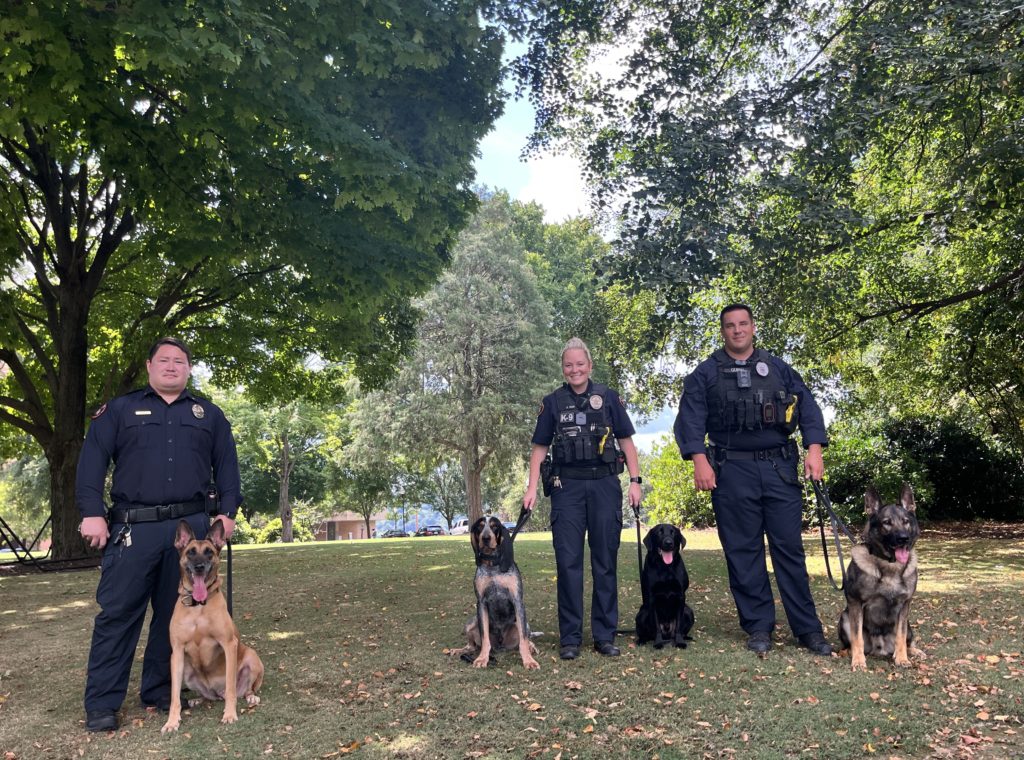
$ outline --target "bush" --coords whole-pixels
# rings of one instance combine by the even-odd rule
[[[647,478],[652,488],[645,498],[647,518],[648,523],[668,523],[684,527],[702,528],[715,525],[715,521],[709,492],[696,491],[693,481],[692,464],[684,464],[673,438],[666,437],[654,445],[649,461],[650,472]]]
[[[244,513],[245,512],[239,511],[236,516],[235,526],[231,541],[233,545],[251,544],[256,543],[256,530],[252,527]]]
[[[276,543],[281,541],[282,528],[282,521],[280,517],[276,517],[270,520],[264,528],[257,533],[256,538],[256,543],[261,544]],[[310,541],[314,540],[314,536],[308,528],[296,521],[293,521],[293,536],[295,541]]]
[[[847,522],[863,523],[863,493],[868,484],[875,483],[885,501],[896,498],[902,482],[909,482],[914,488],[919,518],[968,520],[975,519],[1019,520],[1024,518],[1024,505],[1018,495],[1024,491],[1024,469],[1016,456],[954,419],[921,416],[901,419],[891,419],[869,427],[858,426],[856,422],[836,422],[830,429],[831,444],[826,450],[826,470],[831,499],[839,515]]]

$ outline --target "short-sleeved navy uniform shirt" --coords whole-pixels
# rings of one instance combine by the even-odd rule
[[[220,512],[233,519],[242,500],[237,453],[230,425],[221,410],[209,400],[195,396],[187,389],[169,405],[149,386],[111,400],[97,412],[89,428],[79,461],[76,483],[76,501],[83,517],[105,516],[103,489],[109,462],[115,462],[110,496],[113,504],[156,505],[189,502],[205,498],[209,483],[215,482],[220,494]]]
[[[708,399],[712,394],[717,394],[718,364],[711,356],[699,364],[684,382],[684,391],[674,426],[674,435],[683,459],[691,459],[694,453],[705,453],[705,441],[709,406]],[[816,443],[826,446],[828,442],[823,415],[812,394],[798,373],[783,360],[763,351],[760,356],[771,364],[771,369],[781,380],[787,392],[797,395],[801,435],[804,448]],[[715,444],[731,449],[753,451],[777,447],[786,443],[788,436],[779,428],[772,426],[757,430],[743,430],[723,435],[716,433]]]
[[[631,438],[636,432],[621,399],[615,391],[608,389],[603,395],[604,405],[611,423],[613,436],[617,439]],[[532,444],[548,447],[553,441],[558,420],[557,407],[554,392],[544,397],[532,439]],[[593,383],[589,380],[587,388],[583,394],[574,394],[566,382],[562,385],[577,399],[585,399],[591,395]],[[575,464],[588,464],[584,462]],[[594,460],[596,464],[600,460]]]

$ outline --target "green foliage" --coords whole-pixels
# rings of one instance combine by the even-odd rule
[[[259,544],[278,543],[282,541],[282,521],[280,517],[276,517],[267,522],[266,526],[258,531],[255,536],[255,543]],[[294,541],[313,541],[314,537],[312,531],[305,525],[297,521],[293,525]]]
[[[978,519],[1019,520],[1024,518],[1024,508],[1019,496],[1024,488],[1024,470],[1018,457],[955,419],[931,417],[907,417],[880,421],[860,427],[849,424],[834,425],[829,431],[833,441],[826,450],[826,468],[831,500],[846,521],[858,523],[863,522],[863,493],[868,484],[875,483],[886,500],[896,499],[902,481],[913,485],[920,518],[938,520],[969,520]]]
[[[898,2],[745,2],[693,3],[676,0],[615,0],[593,8],[594,35],[569,35],[553,27],[551,54],[576,63],[529,80],[540,89],[539,141],[568,138],[581,151],[602,208],[621,209],[621,235],[607,268],[634,293],[653,293],[650,334],[634,374],[643,384],[652,376],[655,395],[673,395],[662,374],[644,372],[653,348],[686,365],[706,349],[707,328],[721,304],[742,298],[754,304],[767,347],[794,356],[815,380],[833,380],[834,401],[886,415],[893,406],[905,414],[940,413],[950,405],[986,419],[993,435],[1024,453],[1024,376],[1010,346],[1021,344],[1020,315],[1024,307],[1024,143],[1018,137],[1024,106],[1024,10],[1014,0]],[[615,47],[626,50],[618,67],[579,65]]]
[[[692,464],[683,462],[674,440],[667,435],[654,444],[645,472],[645,480],[650,486],[650,492],[645,496],[646,520],[648,524],[669,523],[682,527],[703,528],[713,526],[715,522],[709,493],[696,490],[693,480]]]
[[[32,457],[28,456],[0,462],[0,513],[25,542],[33,537],[45,521],[49,511],[49,475],[46,459],[40,456]]]
[[[551,317],[525,260],[526,254],[514,231],[508,196],[499,194],[486,199],[459,241],[451,268],[418,305],[424,316],[417,333],[416,348],[387,389],[367,395],[359,401],[355,425],[358,432],[354,446],[361,461],[387,460],[399,454],[425,471],[443,463],[458,463],[466,482],[467,512],[472,519],[482,514],[482,475],[487,468],[503,469],[522,458],[536,418],[537,404],[556,377],[559,346],[546,329]]]
[[[256,537],[256,531],[250,523],[244,512],[240,511],[236,515],[234,530],[231,539],[232,544],[237,545],[253,544],[257,542]]]
[[[325,376],[355,372],[369,385],[383,382],[410,341],[417,315],[408,302],[428,289],[449,260],[453,238],[478,203],[470,188],[476,145],[499,114],[501,33],[481,20],[491,3],[370,0],[299,2],[94,3],[83,0],[5,4],[0,33],[0,358],[0,420],[31,435],[45,451],[54,472],[55,539],[61,552],[74,535],[73,469],[89,408],[141,382],[145,347],[159,334],[176,333],[189,341],[223,387],[243,384],[265,400],[316,391]]]

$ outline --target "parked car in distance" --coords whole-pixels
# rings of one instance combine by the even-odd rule
[[[381,538],[405,538],[409,537],[409,534],[402,530],[396,529],[390,529],[381,534]]]
[[[450,532],[451,535],[463,535],[468,534],[470,527],[470,523],[468,518],[459,518],[453,522],[451,531]]]
[[[429,536],[446,535],[445,531],[441,526],[435,525],[429,525],[427,526],[423,526],[414,533],[415,536]]]

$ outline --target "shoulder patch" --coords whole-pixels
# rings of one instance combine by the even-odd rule
[[[542,415],[544,411],[544,407],[545,408],[543,403],[541,403],[537,414],[538,417]]]
[[[107,409],[107,405],[108,404],[104,403],[91,415],[91,419],[95,420],[105,413]]]

